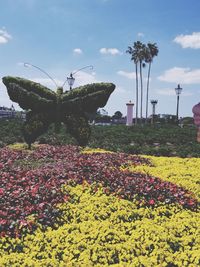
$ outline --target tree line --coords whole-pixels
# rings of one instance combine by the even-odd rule
[[[128,48],[125,52],[131,55],[131,59],[134,63],[135,65],[136,81],[136,115],[135,124],[137,124],[139,116],[138,112],[139,106],[139,84],[140,86],[140,118],[142,122],[143,114],[143,97],[144,93],[143,82],[143,74],[142,69],[148,65],[148,72],[146,88],[146,113],[145,120],[147,123],[148,113],[149,92],[150,86],[150,81],[151,67],[154,57],[158,55],[159,50],[157,44],[148,42],[150,43],[145,44],[140,41],[133,42],[133,46],[128,46]]]

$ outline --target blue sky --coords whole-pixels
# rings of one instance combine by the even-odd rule
[[[58,84],[62,84],[70,72],[88,65],[94,65],[94,70],[86,69],[76,74],[74,87],[93,82],[112,82],[116,84],[116,89],[110,98],[105,108],[111,116],[119,109],[126,116],[126,103],[131,99],[135,104],[135,70],[134,65],[126,51],[128,46],[132,46],[135,41],[139,40],[145,43],[154,42],[158,44],[159,54],[153,61],[150,88],[150,99],[158,99],[156,113],[176,114],[176,97],[174,88],[180,83],[183,89],[180,99],[180,116],[192,116],[192,107],[200,101],[200,18],[199,14],[200,0],[175,0],[171,1],[159,0],[145,0],[141,1],[129,0],[0,0],[0,77],[7,75],[19,76],[39,82],[55,90],[55,86],[44,74],[33,68],[25,68],[22,63],[27,62],[40,67],[50,74]],[[0,82],[0,105],[10,106],[11,102],[8,97],[5,86]],[[151,105],[149,105],[149,114],[151,114]],[[144,68],[144,75],[148,70]]]

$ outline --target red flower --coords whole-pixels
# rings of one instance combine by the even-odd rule
[[[192,206],[195,204],[195,200],[191,199],[190,198],[187,202],[187,205]]]
[[[73,185],[87,183],[96,185],[92,187],[97,191],[100,183],[104,188],[105,194],[114,194],[119,197],[131,200],[136,199],[138,202],[138,206],[153,206],[159,201],[166,203],[168,199],[170,203],[177,202],[188,208],[193,209],[197,206],[197,200],[186,190],[172,183],[162,181],[161,179],[145,174],[121,170],[120,166],[137,165],[150,163],[147,159],[122,153],[104,153],[82,154],[77,146],[58,146],[42,145],[31,153],[24,151],[14,151],[8,148],[0,149],[0,168],[6,168],[1,172],[0,179],[0,195],[1,199],[0,216],[0,222],[7,235],[20,236],[19,225],[23,228],[27,227],[34,228],[34,225],[26,225],[26,217],[34,213],[35,215],[35,221],[39,220],[43,224],[53,225],[56,219],[57,213],[55,209],[56,204],[69,200],[69,196],[61,192],[61,186],[66,183]],[[23,160],[24,165],[18,167],[16,163],[20,160]],[[39,163],[36,169],[35,162]]]
[[[67,195],[66,194],[63,198],[63,199],[66,203],[69,199],[69,196]]]
[[[150,199],[148,203],[151,205],[154,205],[155,204],[155,200],[151,199]]]

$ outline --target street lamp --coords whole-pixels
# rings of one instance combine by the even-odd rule
[[[73,85],[75,81],[75,77],[74,79],[73,75],[82,70],[88,68],[93,69],[93,66],[91,65],[87,66],[86,66],[82,68],[81,68],[76,71],[72,73],[71,72],[69,77],[67,77],[67,78],[63,84],[62,88],[63,86],[64,88],[64,86],[67,81],[68,83],[71,91]]]
[[[178,123],[179,115],[178,117],[179,111],[179,97],[181,93],[182,89],[180,86],[180,85],[179,83],[176,89],[175,87],[175,91],[177,96],[177,106],[176,117]]]
[[[67,81],[69,85],[70,89],[71,90],[75,80],[75,78],[74,78],[72,73],[70,73],[70,77],[67,77]]]

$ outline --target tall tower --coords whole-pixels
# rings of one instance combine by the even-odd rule
[[[155,107],[158,102],[158,100],[151,100],[152,108],[152,116],[155,115]]]
[[[127,108],[127,117],[126,124],[127,126],[131,126],[133,123],[133,107],[134,105],[130,100],[129,103],[126,104]]]
[[[152,108],[152,124],[154,122],[155,110],[156,105],[158,102],[158,100],[151,100]]]

